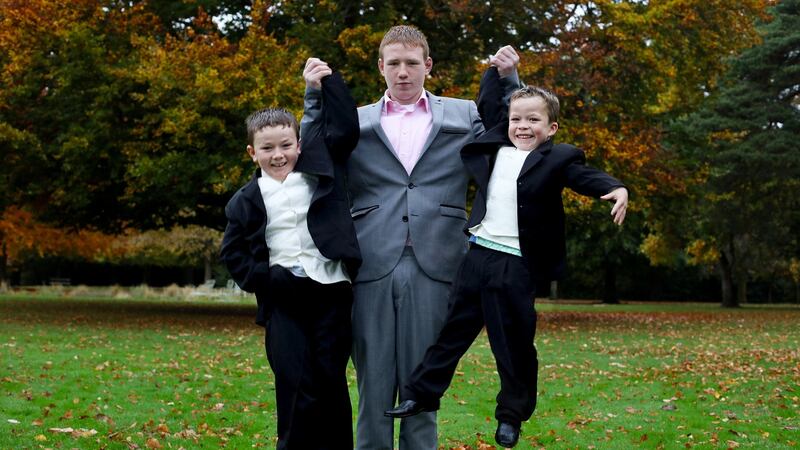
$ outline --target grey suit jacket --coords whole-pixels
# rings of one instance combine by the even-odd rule
[[[409,237],[413,247],[416,258],[424,272],[433,279],[445,282],[453,281],[457,267],[467,250],[466,238],[462,230],[467,221],[466,196],[468,177],[460,157],[460,150],[485,131],[474,101],[435,96],[428,92],[429,103],[433,117],[432,128],[419,159],[410,176],[395,154],[380,124],[383,101],[358,108],[360,131],[360,139],[347,164],[347,183],[352,207],[351,211],[363,260],[356,282],[377,280],[388,274],[398,262]],[[318,120],[320,105],[319,91],[306,90],[305,109],[301,129],[311,129]],[[507,96],[520,85],[516,75],[503,80]]]

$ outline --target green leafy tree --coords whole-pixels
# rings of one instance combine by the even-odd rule
[[[691,186],[693,202],[686,204],[683,210],[689,223],[694,225],[690,235],[713,246],[721,283],[723,306],[737,306],[746,299],[748,280],[783,270],[788,279],[792,262],[798,255],[798,237],[800,230],[800,153],[796,147],[800,135],[800,32],[800,0],[784,0],[771,9],[774,19],[760,28],[764,42],[745,51],[735,59],[719,90],[699,112],[689,115],[678,122],[670,139],[673,148],[680,157],[697,164],[704,175],[704,181]]]

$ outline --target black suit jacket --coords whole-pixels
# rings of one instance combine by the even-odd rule
[[[597,169],[586,166],[584,152],[574,146],[566,144],[554,145],[551,139],[540,145],[527,156],[517,180],[517,204],[518,226],[521,250],[533,278],[539,283],[560,278],[564,270],[566,253],[565,232],[565,217],[562,200],[562,190],[567,187],[582,195],[598,197],[624,185],[618,180]],[[500,122],[474,142],[465,146],[460,153],[465,166],[476,182],[478,187],[470,218],[464,230],[479,224],[485,216],[489,181],[497,152],[501,146],[513,146],[508,137],[508,121],[507,114],[496,100],[497,96],[489,95],[499,84],[495,69],[493,76],[490,70],[482,80],[481,91],[488,93],[478,98],[484,100],[478,106],[482,116],[501,118]]]
[[[339,72],[322,79],[322,85],[324,125],[305,137],[301,145],[301,152],[294,170],[317,176],[319,184],[312,197],[307,218],[308,227],[313,240],[322,255],[333,260],[342,260],[345,264],[350,278],[355,279],[361,259],[354,226],[350,214],[344,175],[346,161],[359,139],[359,127],[355,104]],[[245,291],[255,293],[258,303],[257,324],[264,326],[278,291],[270,276],[269,251],[265,238],[267,214],[257,180],[262,172],[257,168],[252,179],[233,196],[224,210],[228,221],[220,254],[235,282]]]

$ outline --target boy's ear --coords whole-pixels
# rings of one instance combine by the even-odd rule
[[[253,146],[252,145],[248,145],[247,148],[247,152],[250,156],[253,161],[256,162],[257,160],[255,154],[255,150]]]
[[[299,139],[298,141],[297,152],[298,154],[301,153],[302,141],[302,139]]]
[[[550,127],[548,132],[548,136],[552,136],[557,132],[558,128],[558,123],[556,122],[551,122]]]

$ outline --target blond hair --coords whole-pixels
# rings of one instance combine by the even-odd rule
[[[429,55],[429,47],[425,36],[420,30],[413,26],[405,25],[398,25],[391,28],[386,32],[381,42],[379,49],[379,56],[383,58],[383,49],[388,45],[399,43],[407,47],[420,47],[423,51],[423,58],[427,59]]]

